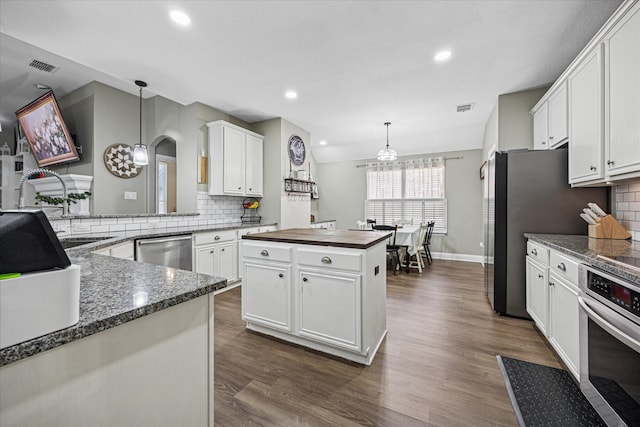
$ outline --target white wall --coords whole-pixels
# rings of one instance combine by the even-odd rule
[[[465,151],[440,153],[427,153],[423,155],[402,157],[398,160],[441,156],[448,157],[463,157],[446,161],[446,196],[448,200],[448,233],[444,235],[434,235],[432,242],[432,251],[440,253],[444,256],[451,255],[459,256],[464,255],[478,256],[482,254],[479,244],[483,239],[482,224],[482,182],[479,177],[479,169],[482,157],[482,150],[469,150]],[[318,204],[318,210],[321,218],[336,219],[336,226],[340,229],[356,228],[356,220],[363,220],[365,213],[366,185],[365,168],[356,168],[356,165],[374,161],[370,160],[317,164],[320,197]]]

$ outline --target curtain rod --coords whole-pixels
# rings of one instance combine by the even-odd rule
[[[465,157],[463,156],[458,156],[456,157],[443,157],[443,160],[453,160],[462,159]],[[389,163],[399,163],[411,161],[416,160],[428,160],[426,159],[412,159],[408,160],[392,162]],[[368,165],[366,164],[355,165],[356,168],[366,167]],[[384,163],[388,163],[390,162],[386,162]]]

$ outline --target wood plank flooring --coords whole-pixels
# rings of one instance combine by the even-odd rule
[[[416,272],[388,275],[387,288],[388,334],[372,365],[366,367],[247,331],[240,315],[240,287],[215,296],[215,422],[217,426],[480,426],[517,426],[495,355],[502,355],[556,367],[563,365],[529,321],[498,316],[491,309],[485,297],[481,264],[436,260],[422,275]]]

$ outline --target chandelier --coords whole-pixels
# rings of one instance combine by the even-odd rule
[[[389,148],[389,128],[390,122],[383,123],[387,128],[387,139],[386,148],[380,150],[377,155],[377,159],[380,161],[393,161],[397,159],[397,154],[396,150]]]

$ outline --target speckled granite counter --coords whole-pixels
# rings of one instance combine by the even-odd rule
[[[588,238],[588,236],[568,235],[533,234],[525,233],[525,237],[531,240],[548,246],[553,249],[557,250],[572,256],[587,264],[591,265],[602,270],[621,277],[640,286],[640,270],[639,270],[606,260],[601,257],[614,258],[623,258],[633,262],[635,259],[636,265],[640,265],[640,242],[625,240],[601,239]]]
[[[67,250],[71,263],[81,266],[80,301],[80,318],[78,323],[70,327],[27,341],[15,345],[0,349],[0,366],[4,366],[20,360],[88,336],[212,292],[226,286],[226,279],[155,265],[94,254],[89,252],[131,239],[138,238],[171,236],[196,232],[213,231],[256,227],[253,225],[245,227],[202,227],[195,229],[164,229],[160,232],[144,231],[113,233],[107,236],[91,235],[90,237],[109,237],[94,243],[91,243]],[[75,235],[68,240],[84,238]]]

